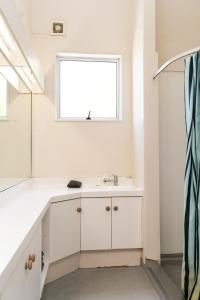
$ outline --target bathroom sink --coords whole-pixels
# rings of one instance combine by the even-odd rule
[[[137,188],[132,185],[118,185],[120,186],[97,184],[89,184],[87,185],[83,185],[82,192],[83,192],[85,196],[92,197],[97,197],[101,195],[101,197],[107,197],[122,196],[120,197],[127,196],[137,196],[141,194],[141,190]]]
[[[128,190],[133,189],[133,186],[126,186],[118,185],[120,186],[108,185],[101,185],[95,184],[97,185],[87,185],[82,187],[86,189],[105,190]]]

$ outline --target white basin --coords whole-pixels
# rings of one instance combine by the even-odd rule
[[[116,186],[112,185],[101,185],[95,184],[97,185],[87,185],[82,187],[85,189],[91,189],[106,190],[124,190],[131,189],[131,190],[135,187],[131,186],[124,186],[120,185]]]

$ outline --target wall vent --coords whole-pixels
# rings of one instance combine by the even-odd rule
[[[52,30],[51,35],[62,36],[66,35],[65,34],[65,29],[64,22],[58,21],[54,22],[52,22]]]

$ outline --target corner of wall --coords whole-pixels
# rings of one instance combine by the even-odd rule
[[[159,187],[159,115],[158,92],[158,85],[156,81],[153,81],[153,74],[156,70],[158,66],[158,57],[155,49],[156,39],[156,29],[155,0],[144,0],[139,2],[136,8],[136,26],[134,34],[133,57],[133,119],[134,159],[135,163],[134,167],[136,172],[136,182],[144,188],[144,257],[153,260],[160,260],[160,210]]]

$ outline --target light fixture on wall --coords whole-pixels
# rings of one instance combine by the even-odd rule
[[[16,46],[15,42],[9,30],[7,25],[2,16],[1,14],[0,17],[0,47],[2,51],[6,54],[8,54],[10,50],[11,51],[15,51],[16,47]]]
[[[20,84],[19,79],[17,75],[13,69],[11,68],[13,67],[7,66],[0,66],[0,73],[7,81],[8,82],[17,90],[21,89],[20,88]],[[26,92],[25,86],[24,88],[24,92]]]
[[[30,92],[35,93],[44,93],[44,78],[42,70],[39,62],[37,58],[33,53],[30,40],[23,23],[16,11],[15,3],[14,0],[6,1],[1,1],[0,10],[0,73],[10,82],[12,86],[16,88],[19,93],[26,93]]]
[[[31,72],[30,68],[29,67],[25,67],[24,66],[20,67],[16,67],[16,70],[19,75],[29,89],[32,90],[32,86],[36,84],[36,81],[34,77]]]
[[[9,64],[4,55],[3,55],[0,50],[0,73],[7,81],[10,85],[14,87],[17,91],[21,93],[25,93],[29,92],[29,90],[22,80],[23,79],[20,79],[18,74],[14,67]]]

